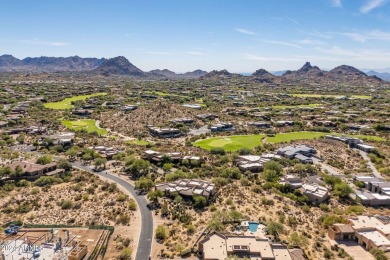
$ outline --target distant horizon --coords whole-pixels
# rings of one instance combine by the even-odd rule
[[[44,56],[46,55],[38,56],[34,56],[18,57],[12,54],[6,53],[4,54],[0,54],[0,56],[9,55],[21,60],[28,58],[38,58],[42,57],[55,58],[60,58],[75,57],[86,58],[109,59],[117,57],[122,56],[129,60],[129,62],[143,71],[148,72],[155,70],[162,70],[166,69],[173,72],[177,74],[183,74],[188,72],[192,72],[196,70],[200,70],[210,72],[214,70],[220,71],[225,69],[231,73],[238,74],[242,74],[240,75],[247,76],[253,74],[257,70],[262,69],[266,70],[272,74],[282,72],[288,71],[289,70],[294,71],[300,69],[305,63],[305,62],[309,62],[312,66],[316,66],[325,71],[329,71],[334,68],[323,68],[309,61],[305,61],[301,66],[297,68],[292,69],[285,68],[287,69],[275,70],[269,70],[266,68],[258,68],[252,71],[232,71],[225,68],[219,69],[206,70],[201,68],[185,71],[177,71],[164,67],[160,68],[156,68],[148,70],[145,70],[133,62],[126,56],[120,55],[113,57],[108,58],[106,57],[100,57],[86,56],[84,57],[80,55],[60,56]],[[354,67],[364,72],[372,71],[380,73],[390,73],[390,67],[386,68],[379,68],[375,69]],[[340,64],[335,67],[343,65],[353,66],[345,63],[344,64]]]
[[[241,1],[231,0],[202,0],[192,1],[172,0],[168,1],[148,0],[119,0],[115,1],[99,0],[36,1],[22,0],[3,0],[0,6],[0,22],[3,26],[0,38],[0,49],[5,53],[12,53],[15,57],[36,56],[70,56],[76,52],[83,57],[112,57],[123,55],[143,70],[148,71],[158,68],[167,68],[173,71],[192,71],[199,68],[206,71],[226,69],[232,72],[248,72],[262,68],[272,71],[299,68],[306,60],[321,68],[332,68],[344,63],[357,68],[390,68],[390,0],[303,0],[299,1],[283,0],[266,1],[250,0]]]

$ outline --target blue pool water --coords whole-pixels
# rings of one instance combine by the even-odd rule
[[[252,232],[257,232],[257,228],[258,230],[259,223],[255,222],[249,222],[249,230]]]

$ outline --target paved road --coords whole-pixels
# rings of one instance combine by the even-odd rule
[[[153,222],[152,213],[147,207],[148,203],[144,196],[137,195],[136,191],[132,185],[120,178],[110,174],[106,173],[105,171],[101,172],[94,172],[90,167],[82,165],[81,163],[75,162],[72,164],[74,168],[80,169],[103,177],[111,180],[123,187],[133,195],[137,203],[141,213],[141,229],[136,256],[136,260],[148,260],[151,253],[151,249],[153,232]]]
[[[363,159],[367,161],[368,163],[369,168],[372,170],[373,175],[377,178],[382,178],[381,174],[378,171],[375,167],[374,165],[368,156],[366,152],[360,150],[354,149],[357,151],[358,151],[363,158]]]

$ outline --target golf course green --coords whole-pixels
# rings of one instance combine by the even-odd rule
[[[92,97],[99,96],[107,95],[107,93],[93,93],[95,94],[74,96],[70,98],[66,98],[62,101],[45,103],[44,106],[45,107],[47,108],[61,110],[70,109],[73,107],[71,103],[73,102],[71,101],[76,101],[85,100]]]
[[[73,121],[67,120],[63,120],[62,123],[64,125],[69,129],[75,131],[85,130],[89,133],[91,133],[95,132],[99,135],[105,135],[109,132],[108,131],[102,128],[97,127],[96,125],[96,121],[91,119],[84,119],[82,120]]]
[[[222,148],[227,151],[236,151],[245,148],[251,149],[264,143],[287,143],[296,140],[307,140],[319,138],[323,136],[332,134],[336,135],[340,135],[342,134],[334,133],[317,132],[301,131],[303,132],[298,132],[280,133],[268,138],[265,134],[251,135],[242,135],[219,137],[215,137],[206,139],[198,140],[192,144],[195,146],[209,151],[213,148]],[[384,141],[386,140],[378,136],[362,135],[346,135],[349,136],[354,137],[369,141]]]

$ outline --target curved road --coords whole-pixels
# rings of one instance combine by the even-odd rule
[[[136,191],[132,185],[120,178],[110,174],[106,173],[105,171],[101,172],[94,172],[90,167],[82,165],[81,163],[74,162],[72,164],[74,168],[86,171],[103,177],[111,180],[123,187],[132,194],[136,201],[140,210],[141,216],[141,228],[137,251],[135,259],[140,260],[148,260],[151,253],[151,249],[153,232],[153,222],[152,213],[147,207],[148,203],[144,196],[137,195]]]

